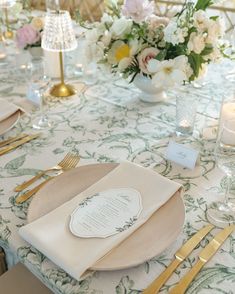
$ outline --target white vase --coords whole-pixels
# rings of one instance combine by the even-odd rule
[[[30,53],[33,58],[39,58],[43,56],[43,51],[41,47],[32,47],[28,48],[28,49]]]
[[[138,74],[134,80],[134,84],[141,92],[139,96],[139,99],[145,102],[152,103],[161,102],[166,100],[167,96],[163,88],[158,88],[153,85],[151,79],[141,74]]]

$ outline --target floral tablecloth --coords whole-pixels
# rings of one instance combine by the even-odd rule
[[[164,103],[150,104],[142,102],[138,99],[138,90],[118,77],[111,77],[108,73],[100,72],[97,77],[97,83],[91,86],[87,86],[84,92],[69,100],[53,103],[48,111],[49,117],[55,121],[54,126],[48,131],[44,131],[42,137],[25,145],[12,152],[0,157],[0,246],[6,251],[8,266],[12,265],[19,261],[23,262],[34,274],[56,293],[73,294],[77,293],[102,294],[136,294],[149,285],[156,276],[165,269],[172,259],[174,253],[183,243],[187,239],[208,222],[206,214],[207,205],[213,200],[224,197],[222,191],[227,182],[224,176],[215,166],[213,155],[214,140],[212,126],[216,125],[222,98],[232,92],[234,83],[233,77],[226,79],[226,73],[235,67],[233,63],[225,61],[221,64],[211,66],[202,87],[194,87],[191,93],[199,98],[199,106],[195,132],[193,137],[185,139],[178,139],[174,138],[175,120],[175,99],[177,91],[168,92],[169,99]],[[154,170],[171,179],[182,183],[185,188],[184,201],[186,209],[186,219],[183,231],[175,242],[160,255],[137,267],[121,271],[107,272],[97,272],[91,277],[79,282],[69,276],[39,252],[20,238],[18,231],[21,226],[25,225],[29,201],[21,205],[16,205],[15,200],[18,194],[13,191],[14,187],[41,170],[51,166],[60,161],[66,153],[72,150],[80,153],[82,165],[100,162],[119,162],[123,160],[128,160]],[[235,234],[233,234],[213,258],[200,273],[186,293],[235,293]],[[200,151],[201,160],[199,165],[192,171],[185,169],[165,160],[165,151],[170,139],[175,139]],[[26,89],[24,82],[15,77],[14,73],[5,67],[1,67],[0,76],[0,97],[19,103],[24,102]],[[208,242],[210,235],[201,244],[177,270],[172,277],[162,289],[161,293],[167,293],[169,288],[177,282],[192,266],[196,260],[199,252]],[[5,136],[14,135],[21,132],[32,132],[32,120],[40,114],[36,111],[21,119],[15,128]],[[79,80],[75,80],[71,83],[78,84]],[[58,244],[61,248],[63,253],[63,244]]]

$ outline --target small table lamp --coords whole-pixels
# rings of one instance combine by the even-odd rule
[[[15,4],[16,0],[0,0],[0,9],[4,9],[5,11],[6,24],[7,30],[4,34],[5,38],[9,39],[13,38],[13,33],[10,29],[9,26],[8,11],[7,9]]]
[[[75,36],[70,15],[68,11],[59,10],[61,11],[49,11],[46,16],[45,25],[43,34],[42,39],[42,48],[45,50],[59,53],[60,71],[61,78],[61,82],[53,87],[50,91],[50,95],[58,97],[67,97],[75,94],[76,92],[72,86],[65,84],[64,79],[63,53],[64,52],[75,50],[77,46],[77,42]]]

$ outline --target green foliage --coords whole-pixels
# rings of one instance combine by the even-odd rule
[[[213,4],[214,4],[213,0],[198,0],[195,6],[195,9],[198,10],[205,10]]]
[[[211,16],[210,19],[216,21],[219,17],[220,16]]]
[[[192,52],[188,57],[189,62],[193,70],[194,74],[194,76],[190,78],[192,78],[192,80],[198,77],[200,72],[201,67],[202,69],[202,64],[205,63],[205,62],[202,56],[198,54]]]
[[[161,51],[160,52],[155,58],[156,60],[161,61],[165,60],[167,54],[167,50],[165,49]]]
[[[211,44],[207,44],[203,51],[201,52],[201,56],[205,56],[211,54],[213,51],[213,46]]]

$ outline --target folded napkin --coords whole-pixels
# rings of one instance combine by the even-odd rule
[[[23,113],[25,111],[22,108],[16,105],[9,102],[8,101],[1,98],[0,99],[0,106],[1,104],[0,111],[0,122],[6,119],[14,114],[19,111]]]
[[[176,183],[165,178],[153,171],[128,162],[124,162],[96,183],[80,194],[48,214],[25,226],[20,228],[19,232],[22,237],[68,273],[76,279],[79,279],[83,273],[108,253],[136,230],[150,218],[156,210],[160,208],[165,203],[181,188],[180,184]],[[128,230],[104,239],[94,238],[87,239],[75,237],[69,230],[70,215],[82,200],[101,191],[113,188],[128,188],[126,187],[135,189],[139,191],[142,197],[142,201],[143,209],[137,221]]]

